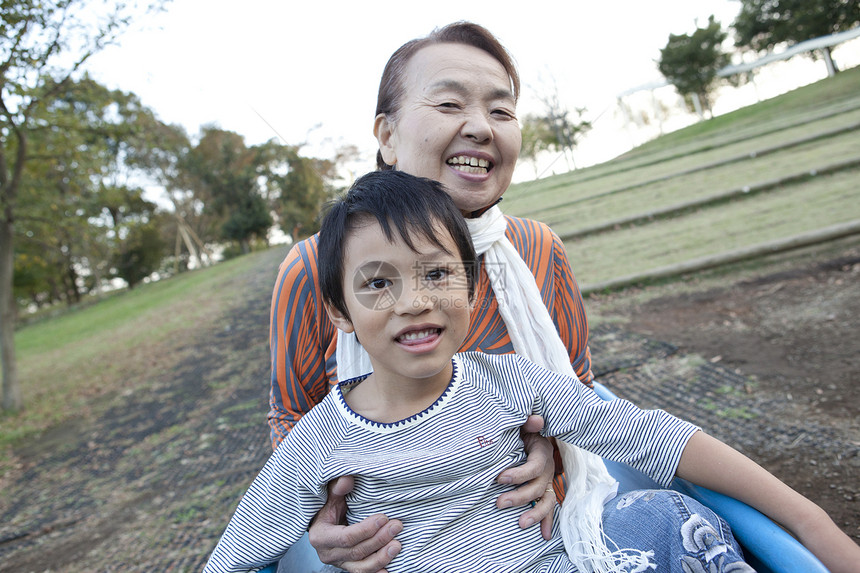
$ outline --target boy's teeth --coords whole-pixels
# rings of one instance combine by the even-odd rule
[[[409,332],[401,335],[400,339],[406,341],[416,340],[425,338],[439,331],[436,329],[428,329],[426,330]]]

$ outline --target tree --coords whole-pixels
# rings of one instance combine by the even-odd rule
[[[781,43],[793,44],[851,29],[860,23],[860,3],[854,0],[741,0],[742,7],[733,25],[735,32],[737,45],[747,47],[757,52],[769,51]],[[830,46],[822,49],[829,70],[834,74],[838,71],[832,61]]]
[[[296,240],[301,236],[308,236],[316,232],[319,227],[318,216],[324,205],[335,193],[330,181],[334,179],[335,162],[301,156],[299,152],[300,148],[287,146],[285,152],[289,169],[285,176],[274,181],[280,189],[274,204],[282,231]]]
[[[572,112],[562,103],[557,86],[553,78],[551,87],[536,88],[537,98],[543,105],[545,112],[526,115],[521,122],[522,140],[520,157],[532,161],[537,169],[536,161],[539,154],[545,151],[555,151],[563,154],[569,167],[576,167],[573,157],[573,152],[579,141],[592,127],[591,123],[583,118],[586,108],[577,108]]]
[[[717,72],[730,63],[730,56],[723,50],[722,45],[729,35],[711,15],[705,27],[699,27],[690,35],[685,34],[679,35],[670,34],[667,44],[661,51],[658,69],[670,83],[674,85],[680,94],[685,97],[696,97],[706,111],[711,112],[712,93],[720,82]]]
[[[559,105],[547,108],[546,115],[529,114],[521,121],[522,139],[520,157],[536,164],[537,156],[543,151],[553,151],[564,154],[568,167],[576,168],[572,153],[580,138],[591,129],[591,122],[582,119],[582,115],[585,111],[582,107],[576,110],[576,119],[571,118],[572,113]]]
[[[537,166],[537,159],[539,154],[549,149],[555,138],[554,133],[546,117],[535,114],[527,114],[521,121],[522,144],[519,159],[531,161],[535,170],[535,176],[538,177]]]
[[[267,203],[260,189],[259,158],[255,150],[247,148],[241,135],[213,127],[204,127],[199,143],[186,156],[184,167],[191,176],[189,180],[196,197],[203,206],[203,212],[212,216],[213,227],[208,231],[215,233],[218,238],[238,242],[243,253],[249,252],[251,239],[255,237],[265,238],[272,222]]]
[[[172,220],[162,218],[162,236],[172,238],[175,244],[173,259],[173,273],[187,268],[193,258],[200,267],[213,262],[213,256],[200,236],[206,236],[205,230],[213,226],[207,221],[208,216],[203,213],[203,203],[195,196],[194,187],[198,182],[195,175],[189,170],[189,156],[192,146],[188,135],[181,126],[165,124],[151,114],[139,114],[136,118],[132,139],[128,143],[125,159],[127,164],[141,171],[163,189],[174,210]],[[182,251],[183,244],[188,252],[186,256]]]
[[[18,252],[34,245],[41,255],[26,260],[35,264],[44,263],[49,273],[42,292],[31,292],[29,298],[38,304],[48,304],[59,301],[69,303],[79,302],[84,293],[99,287],[110,271],[112,253],[119,245],[117,237],[120,221],[138,213],[147,216],[147,204],[129,182],[131,174],[124,161],[128,146],[124,142],[132,132],[136,115],[149,113],[134,95],[109,90],[84,76],[81,80],[68,82],[64,90],[49,101],[38,106],[33,115],[36,124],[42,126],[31,130],[28,142],[31,157],[24,169],[17,205],[15,240]],[[20,266],[16,253],[16,270]]]
[[[138,283],[158,269],[166,251],[166,245],[161,232],[161,217],[156,204],[145,199],[141,189],[135,189],[124,186],[113,186],[102,185],[97,194],[96,202],[109,247],[111,276],[123,279],[131,289]]]
[[[114,256],[113,261],[117,276],[123,279],[131,289],[158,269],[164,254],[166,246],[159,227],[155,221],[148,221],[144,222],[138,222],[128,227],[126,235],[121,242],[121,247]]]
[[[39,2],[28,0],[9,0],[3,2],[0,23],[0,165],[0,359],[2,363],[3,393],[3,410],[19,410],[22,405],[14,347],[14,331],[17,313],[14,292],[15,226],[19,196],[25,167],[31,158],[28,142],[32,130],[45,127],[34,118],[37,108],[55,97],[64,90],[90,56],[112,42],[122,30],[126,28],[137,9],[137,4],[120,1],[115,3],[93,2],[86,0],[50,0]]]

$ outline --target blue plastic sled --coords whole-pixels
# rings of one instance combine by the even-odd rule
[[[822,563],[796,539],[760,512],[740,501],[696,485],[676,477],[670,488],[692,497],[718,514],[729,524],[735,537],[742,546],[747,561],[759,573],[829,573]],[[641,489],[659,489],[659,485],[644,474],[627,465],[605,460],[608,470],[619,483],[619,492]],[[615,399],[615,395],[601,384],[595,382],[595,390],[605,400]]]
[[[735,537],[742,546],[747,561],[759,573],[829,573],[816,557],[793,537],[757,510],[735,499],[693,484],[676,477],[670,487],[699,501],[721,516],[730,526]],[[660,489],[659,485],[646,475],[627,465],[606,460],[607,469],[619,483],[619,493],[639,489]],[[595,382],[595,389],[603,400],[616,399],[615,395],[604,386]],[[277,565],[269,565],[260,573],[276,573]]]

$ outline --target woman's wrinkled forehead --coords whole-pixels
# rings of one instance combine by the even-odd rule
[[[497,99],[509,99],[515,104],[517,100],[517,91],[514,81],[502,63],[491,54],[482,49],[468,44],[454,43],[437,43],[424,46],[415,52],[407,62],[401,78],[401,89],[408,90],[417,81],[421,91],[455,90],[466,82],[489,80],[496,84],[493,95]]]

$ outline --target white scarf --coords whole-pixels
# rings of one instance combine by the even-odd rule
[[[499,207],[494,206],[477,219],[466,219],[476,252],[484,255],[484,263],[515,352],[552,371],[577,379],[567,351],[540,295],[535,278],[522,258],[505,235],[507,223]],[[561,532],[567,553],[575,566],[582,572],[605,573],[629,571],[631,566],[647,566],[647,556],[627,550],[611,551],[607,546],[608,540],[602,530],[602,510],[604,502],[616,493],[617,483],[608,472],[599,456],[558,440],[568,484],[566,495],[561,511]],[[373,371],[369,357],[352,333],[339,332],[336,353],[339,380],[346,380]]]

